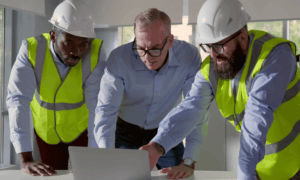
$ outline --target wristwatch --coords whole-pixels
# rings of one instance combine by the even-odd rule
[[[185,159],[183,159],[182,162],[183,164],[193,169],[194,171],[195,167],[195,163],[197,163],[191,159],[187,158]]]

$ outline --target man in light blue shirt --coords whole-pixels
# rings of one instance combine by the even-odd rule
[[[157,147],[161,145],[166,152],[173,147],[192,131],[197,126],[203,126],[207,120],[206,114],[213,99],[215,98],[222,115],[234,125],[237,130],[241,132],[239,160],[237,174],[238,180],[273,179],[289,179],[298,180],[300,175],[299,166],[299,113],[295,112],[294,107],[298,108],[300,96],[299,77],[294,51],[295,47],[294,43],[273,36],[265,32],[255,30],[247,32],[247,23],[251,18],[238,0],[207,0],[200,10],[198,17],[198,23],[199,39],[201,48],[211,55],[202,63],[201,70],[197,74],[191,89],[184,101],[170,112],[160,124],[157,135],[153,138],[149,144],[139,149],[149,151],[151,168],[153,168],[158,158],[163,155]],[[171,178],[180,179],[180,173],[172,172]],[[283,134],[285,138],[277,140],[278,136]],[[292,103],[288,108],[283,109],[282,105],[288,105]],[[281,153],[287,153],[282,157]],[[269,141],[271,136],[273,142]],[[203,139],[200,134],[199,139]]]
[[[23,41],[15,62],[12,68],[11,74],[8,85],[8,93],[6,101],[9,113],[10,127],[10,139],[20,159],[22,171],[34,175],[52,175],[56,173],[55,169],[68,169],[68,146],[91,146],[96,143],[94,142],[93,129],[94,112],[97,103],[96,99],[99,92],[100,80],[106,67],[105,54],[101,49],[101,43],[97,43],[98,48],[94,45],[101,40],[95,39],[94,24],[91,11],[83,1],[64,1],[56,8],[50,21],[54,26],[53,30],[36,37],[29,38]],[[42,162],[36,162],[32,156],[32,150],[30,136],[30,118],[29,114],[30,108],[30,104],[33,114],[34,126],[34,130]],[[78,92],[76,97],[66,98],[69,91]],[[78,97],[82,97],[83,100],[78,103],[69,102]],[[33,106],[33,102],[40,96],[39,105]],[[75,113],[78,118],[70,117]],[[65,17],[66,21],[61,21],[61,17]],[[62,117],[61,112],[68,115]],[[55,133],[48,135],[50,130]],[[61,98],[55,95],[61,93]],[[66,86],[67,82],[73,86]],[[67,133],[72,134],[65,138]],[[52,140],[56,137],[56,143]],[[71,73],[77,70],[78,73]],[[76,18],[76,14],[81,15]],[[94,66],[93,71],[91,66]],[[76,127],[71,129],[71,126]]]
[[[100,90],[97,107],[95,113],[95,128],[94,132],[96,141],[99,148],[115,148],[137,149],[146,144],[156,135],[158,126],[161,121],[171,109],[180,103],[182,99],[182,95],[186,96],[191,87],[195,75],[199,69],[201,64],[201,60],[197,48],[183,41],[174,40],[174,36],[171,32],[171,22],[169,17],[164,12],[151,8],[139,14],[135,20],[135,35],[136,39],[132,42],[119,47],[112,51],[108,59],[107,66],[101,81]],[[157,164],[157,168],[161,169],[166,167],[175,166],[183,172],[188,170],[187,177],[193,172],[195,162],[198,158],[202,139],[198,139],[202,131],[198,128],[204,128],[199,126],[192,131],[186,138],[186,148],[184,149],[182,142],[178,142],[174,148],[168,151],[165,155],[160,158]],[[185,158],[185,164],[180,162]],[[186,121],[183,117],[182,121]]]

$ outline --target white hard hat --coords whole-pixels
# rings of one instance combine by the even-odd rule
[[[49,21],[51,23],[58,28],[64,31],[73,35],[81,37],[94,38],[96,37],[94,30],[95,24],[93,15],[92,11],[83,1],[77,0],[66,0],[64,1],[58,5],[54,11],[53,15]]]
[[[196,38],[197,43],[207,44],[214,43],[218,42],[224,39],[238,31],[250,21],[251,17],[248,15],[243,6],[238,0],[207,0],[202,6],[199,12],[197,21],[198,31]]]

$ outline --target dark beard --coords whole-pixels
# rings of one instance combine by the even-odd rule
[[[216,59],[212,59],[215,67],[215,70],[218,74],[220,78],[225,79],[231,79],[235,77],[237,73],[241,70],[244,64],[246,59],[246,55],[243,54],[240,44],[237,44],[237,46],[234,52],[233,51],[233,56],[229,59],[222,55],[218,55],[218,59],[221,59],[226,61],[226,63],[222,65],[219,66]]]

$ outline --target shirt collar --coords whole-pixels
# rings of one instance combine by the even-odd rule
[[[175,55],[173,51],[173,50],[172,46],[169,50],[169,56],[167,64],[168,62],[168,66],[179,66],[180,64],[178,59]]]
[[[54,50],[53,44],[54,45],[52,41],[50,40],[49,46],[52,57],[53,60],[57,63],[65,67],[67,66],[59,60]]]

